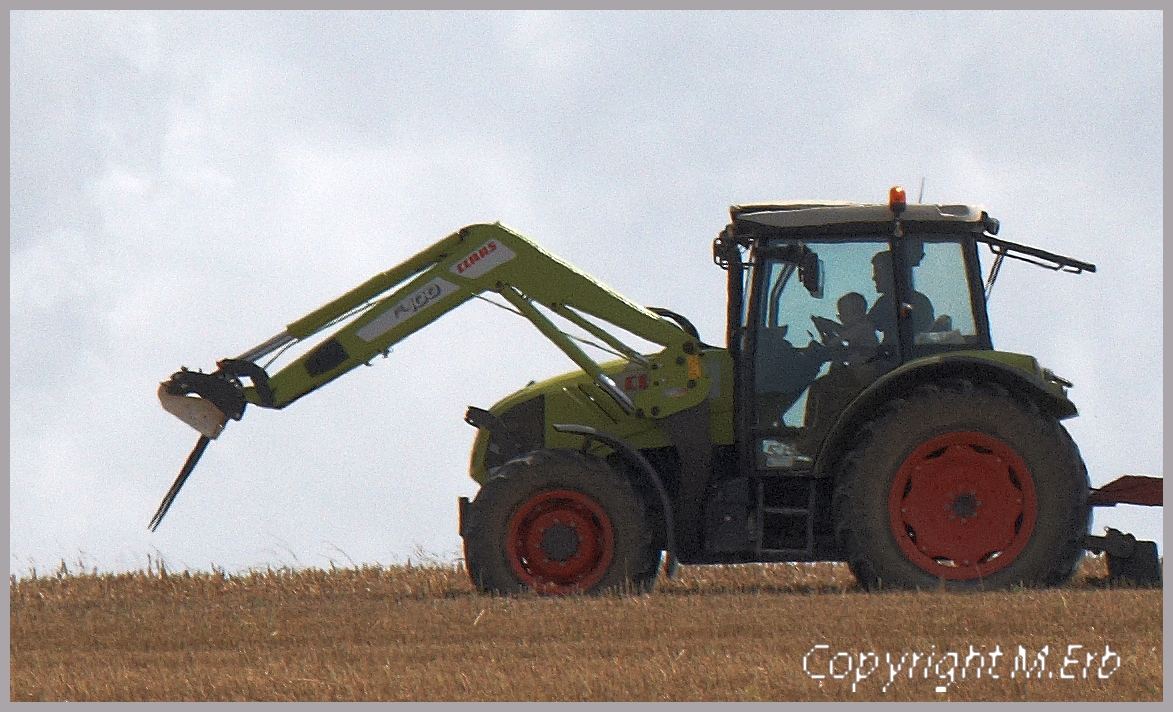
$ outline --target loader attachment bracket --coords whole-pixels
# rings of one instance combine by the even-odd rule
[[[512,430],[499,418],[487,410],[473,406],[469,406],[464,419],[466,423],[476,428],[489,430],[494,438],[498,440],[512,452],[518,455],[522,454],[522,447],[513,434]]]
[[[211,401],[201,397],[172,393],[168,390],[173,387],[172,381],[160,383],[157,395],[163,408],[183,422],[196,430],[209,439],[216,439],[227,423],[227,416]]]
[[[261,405],[273,407],[273,393],[268,381],[268,374],[259,366],[252,362],[238,359],[224,359],[217,362],[218,370],[207,374],[182,368],[163,383],[160,392],[161,399],[164,390],[169,396],[186,396],[194,394],[208,401],[227,417],[239,421],[248,403],[239,377],[247,377],[251,380]]]
[[[181,369],[160,385],[158,395],[163,408],[211,440],[217,438],[229,418],[240,420],[248,401],[240,380],[242,376],[250,379],[258,401],[262,406],[273,407],[273,393],[264,369],[252,362],[238,359],[223,359],[217,363],[218,370],[209,374]]]
[[[219,371],[208,374],[182,369],[173,374],[170,379],[162,384],[161,393],[164,389],[169,396],[180,396],[197,395],[211,403],[227,417],[240,421],[247,403],[241,385],[233,379],[224,375]]]
[[[218,373],[227,378],[234,380],[242,376],[248,377],[251,381],[262,406],[274,407],[274,401],[273,392],[269,384],[269,376],[263,368],[249,360],[239,359],[223,359],[217,362]]]

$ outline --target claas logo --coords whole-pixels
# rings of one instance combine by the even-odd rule
[[[497,250],[497,243],[491,240],[478,250],[468,256],[457,265],[457,274],[462,274],[473,265]]]

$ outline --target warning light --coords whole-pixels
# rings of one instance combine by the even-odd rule
[[[907,204],[905,190],[900,186],[895,186],[890,190],[889,197],[889,207],[893,214],[898,217],[905,209]]]

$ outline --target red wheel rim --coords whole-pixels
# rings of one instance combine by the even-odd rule
[[[956,432],[934,437],[917,447],[905,460],[897,472],[888,502],[891,529],[901,549],[915,565],[934,576],[951,580],[971,579],[987,576],[1009,565],[1023,551],[1033,532],[1037,514],[1037,498],[1031,474],[1018,453],[999,440],[979,432]]]
[[[614,544],[611,523],[602,508],[590,498],[578,492],[567,490],[542,492],[526,501],[512,517],[506,547],[512,570],[527,584],[539,593],[562,595],[586,590],[601,580],[613,558]]]

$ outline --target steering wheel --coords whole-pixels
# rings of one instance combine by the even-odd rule
[[[815,327],[818,330],[822,345],[830,345],[830,342],[839,340],[839,330],[842,328],[840,324],[832,320],[813,314],[810,318]]]

